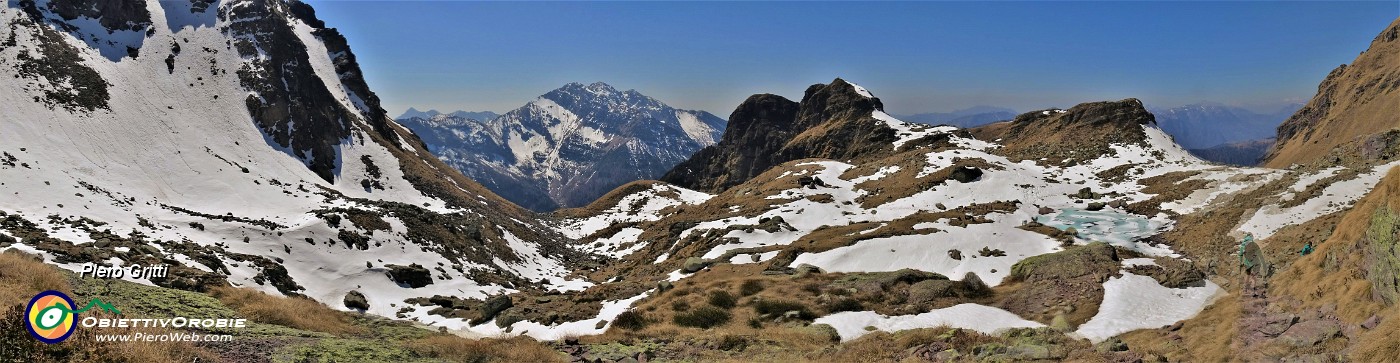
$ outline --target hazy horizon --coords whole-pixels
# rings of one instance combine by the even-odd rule
[[[348,1],[308,0],[321,19],[347,36],[370,85],[383,100],[384,107],[395,117],[411,107],[421,110],[506,112],[569,82],[604,82],[622,90],[633,89],[678,108],[704,110],[725,118],[748,95],[767,92],[798,100],[807,86],[839,77],[861,85],[882,99],[891,114],[946,112],[982,105],[1011,108],[1019,111],[1070,106],[1081,102],[1133,98],[1163,108],[1211,101],[1262,112],[1310,99],[1325,74],[1365,50],[1377,32],[1400,15],[1400,6],[1386,1],[1318,2],[1076,2],[712,3],[634,2],[524,3],[435,1]]]

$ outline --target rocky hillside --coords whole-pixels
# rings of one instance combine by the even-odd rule
[[[874,157],[891,154],[900,148],[937,142],[933,139],[926,139],[933,127],[900,122],[884,112],[882,103],[865,89],[838,78],[829,84],[813,84],[805,92],[801,102],[794,102],[773,94],[752,95],[731,114],[728,128],[718,143],[702,150],[665,174],[660,180],[676,185],[701,191],[716,192],[744,182],[779,164],[790,161],[811,158],[826,158],[842,160]]]
[[[1349,213],[1397,164],[1315,171],[1222,167],[1194,158],[1155,125],[1154,117],[1135,99],[1029,112],[1009,121],[964,132],[954,127],[927,128],[918,139],[939,141],[895,147],[895,142],[857,144],[838,159],[817,157],[781,162],[718,192],[698,191],[662,182],[633,183],[584,208],[562,212],[560,230],[598,253],[617,259],[590,275],[614,280],[582,292],[630,302],[636,315],[615,317],[628,325],[602,330],[568,328],[530,329],[526,335],[604,334],[598,345],[641,340],[663,351],[682,350],[718,329],[731,336],[829,336],[846,343],[836,350],[918,335],[921,329],[946,326],[987,334],[983,344],[962,345],[954,338],[910,345],[868,359],[897,361],[911,357],[956,356],[988,360],[1051,359],[1214,361],[1230,358],[1220,352],[1246,352],[1252,361],[1302,355],[1377,354],[1364,321],[1377,311],[1374,304],[1347,314],[1308,302],[1317,298],[1242,287],[1233,254],[1244,232],[1257,236],[1270,270],[1297,268],[1297,250],[1304,242],[1324,240],[1330,231],[1357,228],[1338,224],[1338,215]],[[735,113],[738,120],[795,120],[801,105],[770,95],[756,95]],[[756,132],[809,134],[811,130],[775,129],[776,122],[734,123],[725,138],[745,140],[737,131],[754,124]],[[838,116],[868,111],[872,103],[851,102],[825,110]],[[709,152],[748,161],[739,150],[715,150],[730,144],[722,142]],[[806,141],[846,146],[841,134]],[[824,353],[796,352],[786,359],[816,359]],[[714,354],[719,357],[753,357],[750,350]],[[1035,335],[1035,342],[1004,339]],[[892,119],[889,128],[913,127]],[[526,310],[507,310],[531,320]],[[797,345],[781,338],[769,344]]]
[[[585,84],[572,83],[541,96],[522,107],[491,119],[473,119],[450,115],[399,120],[422,136],[430,149],[450,165],[511,201],[539,212],[586,205],[614,188],[632,181],[654,179],[701,148],[715,143],[725,128],[725,121],[707,112],[675,109],[634,90],[619,91],[604,83]]]
[[[1400,19],[1396,19],[1376,36],[1368,49],[1363,52],[1349,65],[1342,65],[1330,72],[1318,87],[1318,92],[1305,106],[1278,127],[1277,141],[1266,157],[1264,167],[1284,168],[1294,164],[1323,167],[1344,164],[1362,164],[1395,159],[1400,144],[1400,116],[1393,111],[1400,108]]]
[[[139,283],[199,291],[226,285],[250,287],[276,294],[306,296],[345,310],[345,297],[362,294],[366,303],[358,308],[379,316],[435,320],[425,314],[433,304],[411,305],[405,300],[451,294],[468,304],[492,295],[523,290],[577,290],[593,283],[565,276],[576,266],[587,266],[587,257],[566,247],[565,238],[532,218],[531,213],[497,196],[436,159],[416,136],[388,118],[361,76],[354,54],[337,30],[327,27],[305,3],[270,0],[161,2],[153,1],[17,1],[0,10],[0,98],[7,120],[0,124],[0,221],[0,248],[30,252],[71,271],[87,263],[120,266],[161,263],[174,265],[170,278],[131,279]]]

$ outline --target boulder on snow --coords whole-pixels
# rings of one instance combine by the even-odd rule
[[[360,292],[352,290],[345,295],[343,299],[343,304],[348,308],[363,311],[368,310],[370,307],[366,297]]]
[[[413,288],[419,288],[434,283],[430,272],[427,268],[415,263],[408,266],[396,265],[385,265],[390,270],[386,273],[391,279],[402,286]]]
[[[969,183],[978,180],[983,175],[983,171],[979,168],[968,166],[964,166],[951,172],[949,178],[962,183]]]

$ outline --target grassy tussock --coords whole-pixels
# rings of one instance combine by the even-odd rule
[[[11,250],[0,253],[0,303],[5,307],[25,304],[38,292],[49,290],[56,290],[67,293],[71,293],[71,287],[65,275],[58,270],[38,260],[38,257]]]
[[[450,335],[435,335],[406,342],[406,346],[411,350],[425,357],[443,360],[449,362],[476,363],[499,362],[567,362],[566,356],[529,337],[518,337],[503,339],[494,339],[472,340]]]
[[[353,325],[347,313],[334,310],[318,302],[309,299],[293,297],[278,297],[254,290],[229,287],[220,287],[209,290],[209,294],[235,310],[242,316],[252,321],[338,335],[364,334],[364,328]]]

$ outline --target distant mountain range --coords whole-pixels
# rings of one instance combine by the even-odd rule
[[[1274,138],[1233,142],[1202,149],[1189,149],[1191,153],[1203,159],[1224,164],[1243,166],[1254,166],[1259,164],[1261,160],[1275,142]]]
[[[490,111],[473,112],[460,110],[448,113],[443,113],[436,110],[420,111],[415,108],[411,107],[395,119],[421,118],[426,119],[441,115],[447,115],[463,119],[488,120],[496,118],[500,115]]]
[[[1259,140],[1275,137],[1276,127],[1300,108],[1302,104],[1293,104],[1287,105],[1272,113],[1257,113],[1243,108],[1214,103],[1200,103],[1169,108],[1148,107],[1155,116],[1159,127],[1174,137],[1179,144],[1189,149],[1205,149],[1220,145],[1244,141]]]
[[[634,90],[620,91],[600,82],[587,85],[571,83],[545,94],[521,107],[496,117],[474,118],[468,113],[437,114],[421,113],[397,120],[419,135],[433,152],[446,162],[505,198],[532,210],[543,211],[586,205],[612,189],[632,181],[654,179],[702,148],[715,143],[725,129],[726,120],[707,112],[676,109]]]
[[[934,125],[949,125],[964,128],[971,128],[999,121],[1010,120],[1017,115],[1015,110],[1007,108],[991,106],[976,106],[965,109],[940,113],[924,113],[896,116],[905,121]]]

